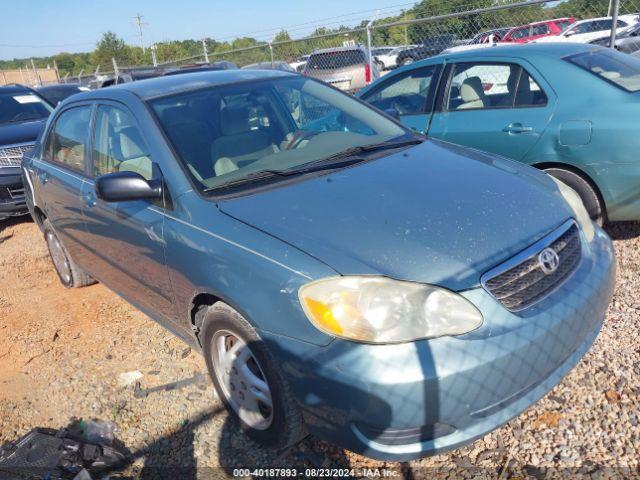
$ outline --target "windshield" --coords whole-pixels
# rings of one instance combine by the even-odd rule
[[[29,92],[13,92],[11,93],[0,93],[0,124],[25,122],[47,118],[53,109],[39,97]]]
[[[236,182],[256,172],[267,170],[285,171],[327,158],[356,147],[381,143],[406,137],[413,138],[411,133],[364,104],[315,80],[297,76],[209,88],[155,99],[150,103],[181,160],[203,190],[211,190],[228,183]]]
[[[566,60],[615,85],[629,92],[636,92],[640,91],[640,59],[636,57],[607,49],[599,49],[601,50],[574,55],[566,58]]]

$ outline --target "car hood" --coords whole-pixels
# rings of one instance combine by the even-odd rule
[[[43,129],[47,119],[41,119],[41,120],[17,123],[0,124],[0,146],[27,143],[34,143]]]
[[[399,279],[436,284],[455,290],[476,287],[482,274],[538,240],[568,219],[572,214],[552,181],[542,172],[506,159],[429,139],[420,145],[374,160],[322,176],[219,202],[219,208],[227,214],[298,248],[325,263],[341,274],[377,274]]]

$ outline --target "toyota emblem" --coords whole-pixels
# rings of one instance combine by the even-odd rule
[[[554,273],[558,268],[560,263],[560,259],[556,251],[551,248],[546,248],[542,250],[538,256],[538,263],[541,269],[545,274],[549,275]]]

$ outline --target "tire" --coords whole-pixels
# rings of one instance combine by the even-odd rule
[[[411,57],[406,57],[402,59],[400,63],[400,66],[410,65],[410,64],[414,63],[415,60]]]
[[[208,370],[217,393],[222,400],[230,414],[239,422],[242,430],[252,439],[263,446],[276,449],[286,448],[297,443],[306,436],[301,410],[276,362],[252,326],[236,311],[221,301],[208,308],[204,318],[200,337]],[[258,404],[259,408],[254,410],[253,416],[264,419],[264,423],[255,422],[253,418],[247,421],[247,413],[241,413],[240,403],[251,397],[257,389],[246,388],[250,381],[241,372],[247,370],[243,367],[249,368],[255,377],[262,379],[268,388],[272,406],[269,410],[267,403]],[[230,365],[219,358],[220,346],[223,342],[230,352],[236,344],[231,337],[238,339],[245,344],[239,347],[230,369],[224,369],[224,365]],[[245,364],[242,360],[244,348],[248,349],[253,360]],[[245,392],[247,397],[238,397]],[[261,397],[266,397],[261,389]],[[255,410],[259,410],[259,415],[255,415]]]
[[[60,241],[51,224],[47,218],[43,223],[43,232],[50,256],[54,267],[62,284],[68,288],[79,288],[96,283],[96,281],[79,267],[74,262]]]
[[[587,211],[591,217],[598,225],[602,226],[606,220],[606,213],[605,208],[599,194],[590,183],[577,173],[567,170],[559,168],[548,168],[543,171],[563,182],[573,189],[580,196]]]

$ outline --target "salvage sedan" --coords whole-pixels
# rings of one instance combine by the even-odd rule
[[[311,433],[372,458],[403,460],[452,449],[499,427],[543,396],[580,360],[598,334],[614,285],[614,255],[609,237],[591,221],[574,190],[538,171],[518,163],[418,136],[364,103],[313,79],[283,72],[235,71],[197,73],[147,80],[74,96],[59,105],[34,151],[23,163],[30,211],[43,231],[56,270],[64,285],[78,287],[100,281],[190,344],[201,348],[218,394],[246,432],[261,444],[281,449]]]

